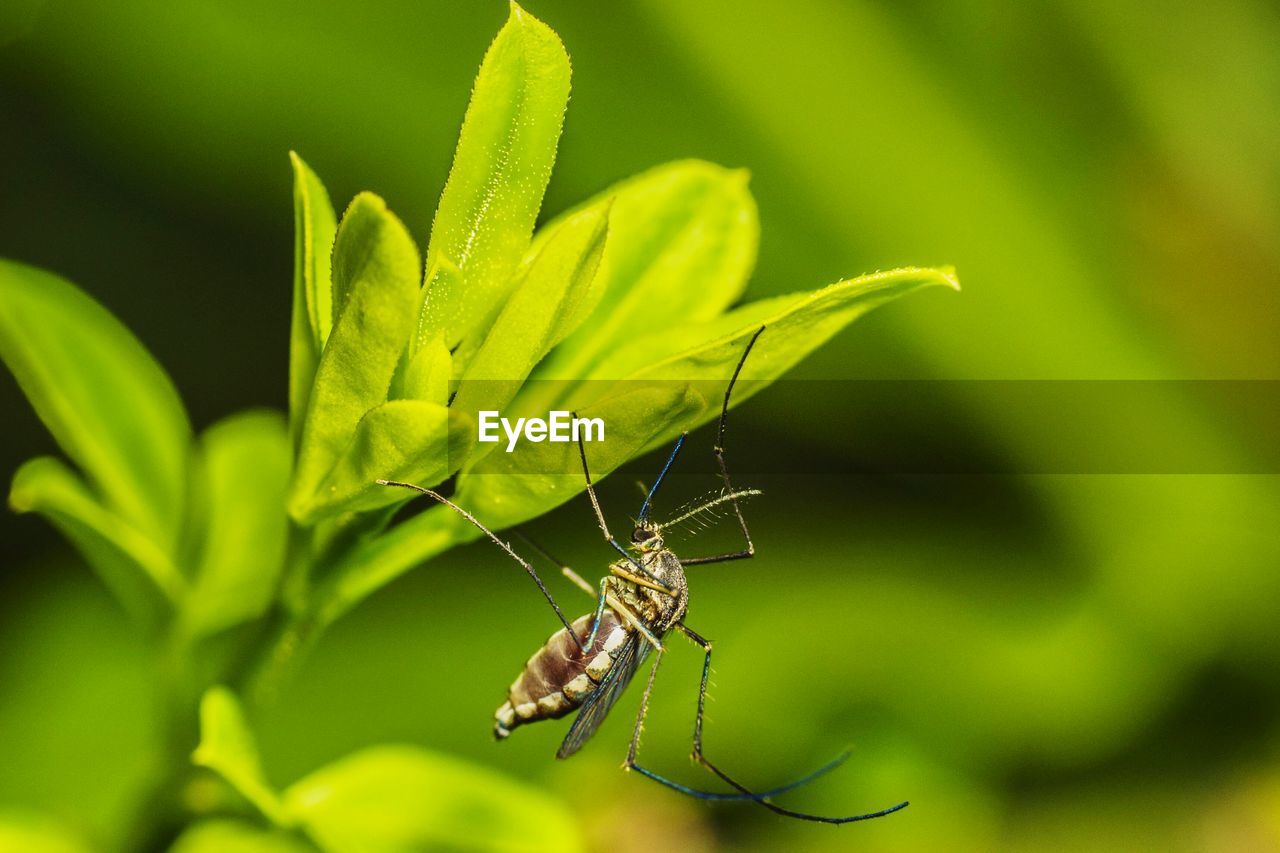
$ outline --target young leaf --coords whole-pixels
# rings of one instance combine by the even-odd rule
[[[515,454],[493,453],[473,472],[460,478],[457,500],[488,525],[498,529],[527,520],[572,498],[585,488],[575,444],[542,444],[525,446]],[[404,521],[382,535],[357,547],[337,566],[317,594],[321,623],[332,622],[377,589],[409,570],[451,548],[479,537],[477,529],[448,508],[436,505]],[[689,386],[669,383],[620,388],[618,394],[579,414],[584,417],[604,416],[610,426],[606,442],[593,446],[590,454],[593,471],[607,472],[696,417],[709,404]]]
[[[51,457],[41,457],[26,462],[15,475],[10,495],[10,505],[18,512],[37,512],[46,517],[71,540],[117,598],[133,615],[149,621],[162,612],[161,602],[176,603],[183,595],[183,578],[169,557],[151,538],[137,530],[132,524],[101,505],[80,478],[59,460]]]
[[[93,849],[68,828],[43,815],[28,811],[6,808],[0,811],[0,851],[12,851],[18,853],[90,853]]]
[[[334,253],[334,302],[338,314],[318,368],[309,404],[298,464],[290,496],[290,511],[296,518],[308,512],[317,489],[347,447],[366,412],[384,402],[412,323],[412,308],[417,298],[419,261],[415,245],[402,224],[387,209],[382,199],[364,192],[351,203],[338,230]]]
[[[746,341],[762,325],[767,326],[743,370],[742,379],[775,380],[855,319],[884,304],[921,288],[939,286],[960,289],[953,269],[947,268],[905,268],[861,276],[809,292],[795,293],[749,303],[708,322],[680,325],[621,344],[587,374],[590,379],[682,380],[695,379],[728,379]],[[750,393],[764,386],[754,381]],[[735,403],[750,395],[735,395]]]
[[[183,613],[186,631],[192,636],[206,635],[260,615],[271,601],[285,556],[287,522],[281,512],[287,490],[291,452],[285,424],[275,412],[247,412],[229,417],[209,428],[200,438],[198,467],[205,489],[206,521],[204,525],[203,543],[191,592]]]
[[[461,276],[435,274],[424,281],[417,333],[409,348],[411,357],[420,345],[443,333],[449,350],[486,327],[512,286],[512,277],[525,251],[551,173],[569,91],[570,66],[568,57],[556,33],[512,2],[509,19],[485,54],[463,123],[450,175],[435,215],[428,251],[428,269],[439,270],[436,259],[448,257]]]
[[[168,377],[131,333],[101,306],[60,277],[0,259],[0,356],[13,372],[32,406],[68,456],[78,464],[111,508],[168,553],[174,553],[183,516],[187,455],[191,432],[186,413]]]
[[[711,322],[682,328],[669,346],[681,349],[670,356],[657,341],[646,350],[653,360],[623,381],[587,383],[576,392],[584,401],[579,417],[601,417],[607,425],[605,442],[588,447],[593,478],[599,479],[630,458],[674,440],[675,436],[717,416],[722,392],[750,336],[763,324],[769,324],[752,353],[733,401],[735,405],[769,384],[850,321],[876,306],[924,286],[958,286],[951,270],[909,269],[867,276],[815,291],[752,303]],[[575,444],[523,444],[515,453],[490,453],[459,478],[457,501],[495,530],[521,523],[571,499],[585,489]],[[353,551],[336,569],[320,594],[322,621],[331,621],[392,579],[452,547],[475,538],[476,531],[443,506],[425,511]]]
[[[361,543],[348,554],[326,578],[315,594],[317,620],[320,625],[330,624],[368,596],[409,570],[457,545],[475,539],[480,535],[476,529],[447,507],[435,505],[398,524],[385,533]]]
[[[623,462],[717,416],[719,399],[749,340],[762,324],[766,327],[743,368],[732,403],[738,405],[788,371],[847,324],[873,308],[928,285],[958,287],[951,270],[905,269],[865,276],[811,292],[752,303],[710,322],[652,336],[652,340],[638,342],[617,361],[627,369],[602,367],[598,378],[627,377],[617,383],[593,382],[580,385],[569,401],[582,417],[601,417],[607,425],[606,440],[590,455],[593,477],[601,478]],[[458,501],[492,526],[505,527],[539,515],[585,488],[573,444],[525,444],[513,453],[490,454],[460,478]],[[634,361],[644,365],[633,370]]]
[[[537,362],[581,321],[600,297],[600,287],[593,286],[606,241],[609,211],[607,205],[588,209],[568,219],[539,250],[467,368],[452,407],[473,417],[480,410],[501,410],[514,395]]]
[[[194,763],[208,768],[219,774],[238,792],[276,825],[284,827],[290,825],[290,819],[277,793],[265,779],[255,742],[239,703],[234,694],[225,687],[214,687],[205,692],[200,705],[200,742],[192,757]]]
[[[577,823],[565,806],[534,787],[517,783],[495,772],[444,755],[409,746],[382,746],[362,750],[315,772],[290,787],[284,796],[289,812],[325,850],[394,853],[411,850],[466,849],[470,850],[573,851],[584,849]]]
[[[448,476],[449,409],[442,405],[418,400],[394,400],[370,410],[359,423],[350,445],[309,502],[301,506],[298,516],[303,523],[311,523],[322,517],[344,512],[374,509],[403,501],[408,494],[377,484],[378,479],[406,481],[427,485],[433,485]]]
[[[579,330],[560,345],[538,372],[540,378],[581,379],[601,355],[631,338],[678,324],[702,322],[718,315],[741,295],[755,261],[759,232],[757,213],[744,173],[701,161],[682,161],[664,165],[621,182],[579,208],[586,209],[612,204],[608,241],[599,275],[603,295],[598,306]],[[534,245],[549,239],[577,214],[572,211],[541,229]]]
[[[449,385],[452,373],[452,355],[444,345],[443,334],[420,346],[406,370],[403,383],[403,398],[426,401],[444,406],[448,403]]]
[[[577,443],[524,443],[513,453],[490,453],[473,468],[460,476],[456,500],[492,528],[503,529],[544,513],[586,490]],[[628,460],[656,446],[673,440],[680,432],[708,419],[716,409],[715,394],[702,383],[670,381],[646,383],[618,383],[610,393],[576,413],[583,418],[601,418],[606,425],[606,441],[585,446],[593,480],[599,480]]]
[[[278,829],[265,829],[248,823],[230,819],[210,819],[195,824],[186,829],[169,849],[167,853],[314,853],[314,847],[289,833]]]
[[[294,209],[295,249],[290,351],[290,416],[291,434],[295,444],[299,438],[316,367],[332,324],[330,260],[336,229],[335,215],[325,188],[320,180],[296,153],[289,152],[294,175]]]

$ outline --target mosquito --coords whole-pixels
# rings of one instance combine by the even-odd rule
[[[500,741],[521,725],[578,713],[556,754],[561,760],[575,754],[595,733],[649,654],[654,656],[636,718],[624,767],[678,792],[702,800],[752,802],[780,815],[813,822],[841,824],[883,817],[907,807],[907,801],[875,812],[845,816],[822,816],[779,807],[771,798],[808,783],[839,766],[850,756],[847,751],[806,776],[770,790],[754,792],[723,771],[703,753],[703,724],[713,644],[684,623],[689,596],[685,567],[753,558],[755,549],[739,500],[762,493],[754,489],[734,489],[726,462],[724,444],[731,395],[746,360],[765,327],[761,326],[749,339],[724,392],[714,452],[722,485],[720,493],[663,523],[650,517],[654,498],[685,443],[687,433],[680,435],[642,504],[627,547],[612,535],[594,489],[582,440],[577,442],[589,499],[603,538],[619,555],[595,588],[573,570],[530,542],[541,555],[560,566],[562,573],[597,602],[594,610],[570,623],[531,563],[466,510],[432,490],[406,483],[379,480],[382,485],[403,487],[425,494],[455,511],[480,530],[531,576],[563,625],[527,662],[495,715],[494,734]],[[699,790],[662,776],[637,762],[640,738],[658,668],[667,649],[664,640],[674,629],[702,649],[704,655],[692,741],[692,758],[733,789],[734,793]],[[728,505],[744,536],[744,548],[727,553],[689,558],[678,557],[666,544],[663,531]]]

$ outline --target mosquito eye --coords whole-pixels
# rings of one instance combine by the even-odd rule
[[[644,528],[638,527],[634,529],[631,538],[633,543],[638,544],[647,541],[652,537],[652,533]]]

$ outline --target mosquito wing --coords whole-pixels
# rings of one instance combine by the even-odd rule
[[[631,632],[624,646],[597,688],[585,701],[557,753],[557,758],[566,758],[577,752],[596,731],[615,703],[625,690],[639,666],[650,651],[650,644],[642,639],[638,633]]]

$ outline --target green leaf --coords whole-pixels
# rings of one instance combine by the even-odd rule
[[[10,495],[10,505],[18,512],[37,512],[45,516],[69,538],[125,607],[137,617],[149,620],[162,612],[161,601],[173,603],[182,598],[184,581],[175,565],[151,538],[99,503],[79,476],[55,457],[39,457],[24,464],[15,475]]]
[[[264,829],[244,822],[228,819],[212,819],[195,824],[187,829],[169,849],[169,853],[312,853],[315,848],[289,833],[280,830]]]
[[[532,519],[586,490],[577,443],[522,443],[511,453],[491,453],[473,468],[460,476],[456,501],[492,529],[500,529]],[[660,444],[672,441],[679,433],[709,419],[719,409],[715,390],[704,383],[670,381],[645,383],[618,383],[610,393],[576,412],[582,418],[601,418],[605,424],[605,441],[585,445],[593,480],[599,480],[628,460]],[[722,393],[727,377],[717,385]]]
[[[602,291],[595,283],[608,232],[609,209],[607,205],[588,208],[565,221],[530,261],[518,287],[510,297],[468,367],[452,406],[474,419],[479,410],[501,410],[515,394],[536,364],[583,320],[599,299]]]
[[[284,560],[288,528],[282,510],[287,490],[291,452],[285,424],[275,412],[246,412],[229,417],[209,428],[200,438],[198,459],[205,492],[205,517],[202,548],[191,593],[187,598],[183,616],[187,633],[198,637],[261,616],[273,597]]]
[[[448,475],[449,409],[442,405],[419,400],[394,400],[372,409],[361,419],[351,443],[340,460],[316,492],[313,502],[306,505],[299,516],[305,523],[342,512],[374,509],[403,501],[407,493],[376,484],[377,479],[406,481],[427,485],[438,482]]]
[[[461,477],[457,501],[490,527],[501,528],[525,521],[579,494],[585,487],[574,444],[523,445],[515,454],[493,453],[473,472]],[[336,567],[316,595],[321,623],[331,623],[382,586],[431,558],[479,536],[477,529],[446,507],[434,506],[403,522],[382,535],[357,547]],[[697,416],[708,406],[705,399],[683,383],[661,383],[619,388],[617,394],[578,414],[584,417],[603,416],[609,426],[605,443],[590,446],[589,455],[593,471],[608,472]]]
[[[593,382],[580,385],[569,401],[582,417],[600,417],[606,424],[606,441],[592,446],[589,455],[593,477],[602,478],[623,462],[717,416],[720,398],[750,338],[763,324],[766,328],[743,367],[732,403],[737,406],[774,381],[850,322],[874,308],[925,286],[959,287],[951,270],[912,268],[864,276],[815,291],[749,304],[712,321],[652,335],[604,362],[596,378],[618,378],[617,383]],[[459,478],[458,502],[492,527],[506,527],[539,515],[585,489],[574,444],[522,443],[514,453],[492,453]]]
[[[318,368],[309,404],[298,464],[290,496],[290,512],[298,519],[312,511],[316,492],[352,440],[361,419],[370,410],[384,402],[412,324],[413,306],[417,300],[419,260],[416,247],[405,229],[377,196],[363,192],[352,201],[338,230],[334,253],[334,299],[338,314]]]
[[[872,308],[928,285],[958,287],[950,269],[906,269],[866,276],[815,291],[751,303],[716,320],[678,329],[667,345],[653,340],[644,350],[652,361],[623,380],[587,383],[578,389],[579,417],[601,417],[606,423],[606,441],[587,446],[593,478],[600,479],[623,463],[717,416],[722,393],[749,339],[762,324],[768,324],[745,367],[732,403],[737,405],[772,382],[843,327]],[[456,500],[494,530],[521,523],[573,498],[585,489],[575,444],[525,443],[512,453],[491,453],[459,477]],[[322,622],[332,621],[380,587],[425,561],[476,536],[475,529],[446,508],[436,507],[405,521],[355,550],[340,564],[318,594]],[[669,347],[682,350],[668,355]]]
[[[315,772],[289,788],[285,795],[288,809],[324,849],[335,852],[397,853],[401,851],[448,849],[511,851],[572,851],[584,849],[578,825],[564,805],[531,786],[520,784],[492,771],[450,757],[409,746],[381,746],[363,750]]]
[[[578,379],[586,376],[599,357],[621,343],[645,332],[660,332],[673,325],[706,321],[720,314],[741,295],[754,264],[760,234],[756,207],[747,185],[747,173],[700,161],[683,161],[666,164],[619,183],[579,208],[584,210],[612,204],[608,241],[599,275],[603,295],[589,319],[555,351],[538,372],[539,379]],[[572,212],[543,228],[534,243],[549,239],[576,214]]]
[[[880,306],[924,287],[941,286],[959,290],[958,281],[952,268],[904,268],[861,276],[813,291],[785,295],[749,303],[705,323],[683,324],[620,344],[587,374],[593,380],[627,378],[637,380],[693,379],[726,380],[741,354],[744,343],[762,324],[767,327],[741,374],[750,390],[734,400],[739,403],[764,385],[749,380],[764,379],[766,384],[784,374],[849,323]],[[574,400],[590,398],[578,393]]]
[[[327,191],[320,180],[296,153],[290,152],[294,178],[293,202],[294,206],[295,249],[290,351],[290,415],[291,433],[295,443],[299,439],[317,363],[332,326],[330,260],[336,229],[336,220]]]
[[[0,356],[12,371],[35,410],[67,455],[82,469],[109,506],[169,554],[174,554],[184,513],[185,481],[190,428],[185,411],[168,377],[130,332],[101,306],[59,276],[0,259]]]
[[[192,757],[194,763],[212,770],[220,775],[240,794],[270,820],[280,826],[288,826],[290,821],[278,795],[265,778],[256,745],[239,702],[233,693],[225,687],[215,686],[205,692],[200,705],[200,742]]]
[[[524,254],[551,173],[569,92],[570,62],[561,42],[553,31],[512,2],[510,16],[484,57],[463,124],[450,175],[435,215],[428,252],[428,268],[436,272],[425,281],[420,304],[418,330],[409,352],[412,357],[417,347],[443,332],[449,350],[488,325],[513,285],[512,277]],[[461,274],[457,276],[440,274],[439,258],[447,258]]]
[[[475,539],[480,535],[476,529],[447,507],[435,505],[402,522],[383,534],[358,544],[327,577],[314,595],[319,625],[329,625],[371,594],[411,569],[459,544]]]
[[[437,335],[434,339],[420,347],[406,369],[403,385],[403,396],[408,399],[427,401],[443,406],[448,404],[449,388],[452,371],[452,355],[444,345],[443,335]]]
[[[6,808],[0,811],[0,851],[12,851],[16,853],[88,853],[93,849],[68,829],[49,818],[37,813]]]

